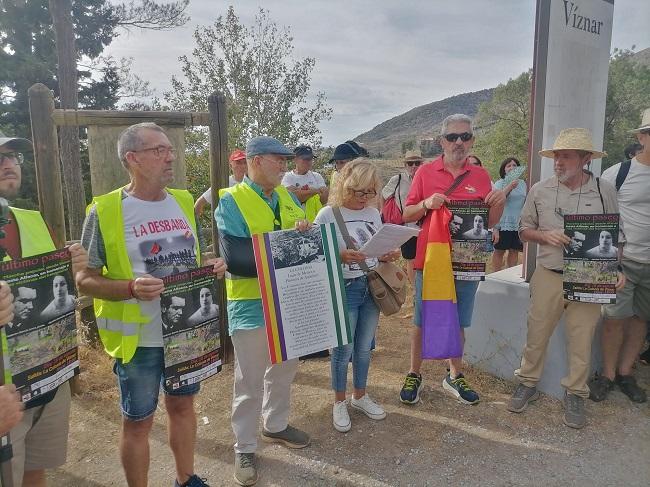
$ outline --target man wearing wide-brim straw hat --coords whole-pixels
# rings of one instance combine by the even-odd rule
[[[643,346],[646,333],[646,322],[650,321],[650,201],[648,189],[650,185],[650,107],[643,112],[640,128],[630,131],[635,134],[642,148],[641,152],[627,161],[616,164],[603,172],[602,179],[616,185],[621,217],[625,230],[626,242],[622,252],[621,265],[626,278],[626,285],[617,292],[616,304],[603,305],[602,312],[604,317],[601,338],[603,360],[602,371],[589,383],[591,400],[603,401],[615,385],[634,402],[641,403],[647,401],[647,393],[637,384],[633,374],[633,366]],[[642,356],[650,360],[650,350]]]
[[[570,239],[564,232],[564,214],[587,214],[618,213],[616,191],[612,184],[598,179],[585,169],[592,159],[603,157],[605,153],[594,148],[590,131],[583,128],[568,128],[559,134],[552,148],[540,151],[541,156],[553,158],[555,175],[535,184],[530,190],[521,214],[519,232],[521,240],[538,244],[537,263],[530,285],[531,300],[527,320],[527,340],[522,354],[521,365],[515,372],[519,384],[509,402],[508,410],[519,413],[524,411],[529,403],[539,397],[536,387],[542,373],[549,340],[561,316],[565,315],[568,364],[568,372],[561,382],[566,391],[564,402],[565,408],[564,423],[571,428],[582,428],[586,423],[585,400],[589,395],[587,381],[590,373],[591,345],[600,312],[599,304],[564,300],[563,294],[563,246],[570,244]],[[625,282],[620,273],[617,288]]]

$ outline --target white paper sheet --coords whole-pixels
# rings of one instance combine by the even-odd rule
[[[416,236],[420,233],[420,228],[414,228],[387,223],[383,225],[379,231],[359,250],[369,257],[379,257],[389,252],[398,248],[412,237]]]

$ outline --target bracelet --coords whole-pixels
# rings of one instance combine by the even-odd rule
[[[429,210],[426,206],[426,200],[422,200],[422,208],[425,212],[425,213]]]
[[[129,299],[133,298],[137,299],[136,295],[135,297],[134,286],[135,281],[136,280],[132,279],[128,282],[128,289]]]

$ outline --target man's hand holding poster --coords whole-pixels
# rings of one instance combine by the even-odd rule
[[[485,280],[486,264],[493,249],[491,234],[487,229],[488,221],[489,207],[481,201],[457,200],[450,202],[447,206],[452,215],[449,226],[452,242],[452,267],[455,279],[462,280]]]

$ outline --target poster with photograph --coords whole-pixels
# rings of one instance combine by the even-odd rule
[[[163,335],[165,370],[164,374],[166,385],[172,390],[188,385],[200,382],[218,373],[221,369],[221,344],[219,330],[220,311],[216,302],[215,278],[212,266],[206,266],[163,277],[165,288],[160,300]]]
[[[312,226],[306,233],[295,230],[276,231],[253,236],[253,246],[260,285],[270,358],[273,364],[353,342],[347,315],[345,290],[335,227],[332,223],[328,225]]]
[[[12,380],[21,396],[22,401],[26,402],[52,390],[79,373],[79,365],[75,314],[76,298],[69,249],[62,249],[39,255],[0,263],[0,278],[8,282],[14,296],[14,319],[2,329],[8,344],[8,365],[12,375]]]
[[[450,202],[447,206],[452,215],[449,225],[452,242],[452,267],[455,279],[460,280],[485,280],[486,264],[493,250],[492,235],[487,229],[489,208],[483,201],[455,200]]]
[[[615,286],[617,279],[619,214],[577,214],[564,216],[564,230],[566,235],[570,237],[571,242],[564,246],[563,288],[565,298],[569,300],[604,304],[616,302],[616,293]]]

